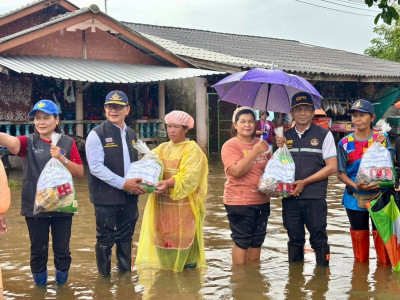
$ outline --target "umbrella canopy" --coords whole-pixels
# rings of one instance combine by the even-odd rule
[[[313,100],[314,105],[316,109],[320,109],[320,102],[322,97],[319,93],[308,81],[301,77],[289,74],[281,70],[270,70],[255,68],[254,69],[233,74],[221,80],[213,86],[217,92],[221,100],[243,106],[248,106],[258,110],[265,110],[284,113],[290,113],[290,102],[293,95],[299,92],[306,92],[310,94]]]
[[[392,195],[390,199],[389,203],[385,203],[382,196],[376,200],[374,200],[366,204],[367,208],[382,239],[384,243],[388,253],[393,269],[396,273],[400,271],[400,213]]]

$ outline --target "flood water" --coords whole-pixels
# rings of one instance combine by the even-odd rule
[[[29,265],[29,238],[24,218],[19,215],[20,205],[20,189],[13,189],[12,194],[12,205],[6,214],[9,229],[7,234],[0,236],[0,261],[2,270],[5,299],[183,299],[360,299],[400,299],[400,275],[392,272],[391,267],[378,265],[371,237],[370,263],[354,263],[348,222],[346,214],[340,203],[344,185],[338,182],[335,176],[329,179],[328,201],[328,233],[331,250],[331,260],[329,269],[315,267],[315,255],[307,241],[304,264],[289,265],[287,261],[287,236],[282,224],[280,199],[271,199],[271,214],[268,224],[268,233],[262,248],[260,264],[236,267],[232,268],[230,230],[222,200],[224,180],[223,168],[220,159],[217,157],[210,160],[209,191],[206,206],[207,210],[204,231],[207,263],[208,267],[203,270],[186,270],[178,274],[167,271],[154,272],[151,278],[140,278],[135,270],[129,275],[120,275],[114,267],[110,279],[105,279],[97,274],[94,250],[95,240],[95,225],[93,205],[89,201],[86,178],[75,181],[79,205],[79,212],[73,219],[71,243],[72,261],[69,280],[64,286],[55,285],[52,250],[49,248],[49,281],[47,287],[36,287],[33,283]],[[13,169],[9,178],[21,182],[22,171]],[[146,196],[141,196],[139,201],[140,213],[145,208]],[[141,221],[140,217],[135,231],[134,240],[138,241]],[[115,265],[115,257],[113,253],[113,265]]]

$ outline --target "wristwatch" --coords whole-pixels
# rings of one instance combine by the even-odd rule
[[[64,165],[66,165],[67,164],[69,160],[65,157]]]

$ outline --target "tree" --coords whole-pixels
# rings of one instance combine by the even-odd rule
[[[378,8],[379,8],[383,11],[375,17],[374,23],[377,24],[380,18],[381,19],[382,19],[386,24],[391,25],[392,20],[396,20],[396,22],[399,18],[399,14],[395,7],[394,6],[396,3],[400,5],[400,0],[365,0],[365,2],[370,8],[374,3],[378,4]]]
[[[384,24],[376,27],[372,30],[379,36],[371,40],[371,46],[364,51],[364,54],[370,56],[389,60],[393,61],[400,62],[400,20],[397,20],[395,23],[389,26]]]

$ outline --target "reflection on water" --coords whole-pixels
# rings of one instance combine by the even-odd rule
[[[315,268],[315,255],[307,241],[305,249],[305,262],[288,265],[287,260],[287,236],[282,224],[280,199],[272,199],[266,239],[262,248],[260,264],[231,267],[231,243],[229,226],[222,200],[224,179],[223,168],[218,157],[210,161],[209,190],[204,232],[208,268],[204,270],[186,270],[178,274],[161,270],[141,274],[140,278],[135,269],[132,275],[119,274],[114,267],[110,279],[98,277],[94,253],[95,237],[95,225],[93,205],[89,201],[86,178],[76,181],[79,205],[79,213],[73,219],[71,244],[72,262],[68,284],[61,286],[55,285],[53,257],[50,250],[49,257],[49,282],[47,287],[41,288],[34,286],[29,267],[29,239],[24,218],[19,216],[20,202],[20,190],[12,190],[12,206],[6,214],[9,226],[8,234],[0,236],[0,261],[2,269],[5,299],[219,299],[373,299],[400,299],[400,275],[393,273],[390,267],[377,265],[376,255],[372,245],[370,251],[371,260],[369,264],[354,263],[347,217],[340,203],[344,186],[333,177],[329,179],[328,202],[328,233],[331,250],[330,269]],[[14,169],[9,177],[17,181],[21,180],[22,172]],[[139,220],[133,240],[138,241],[141,220]],[[144,208],[146,197],[141,196],[139,206],[141,213]]]

